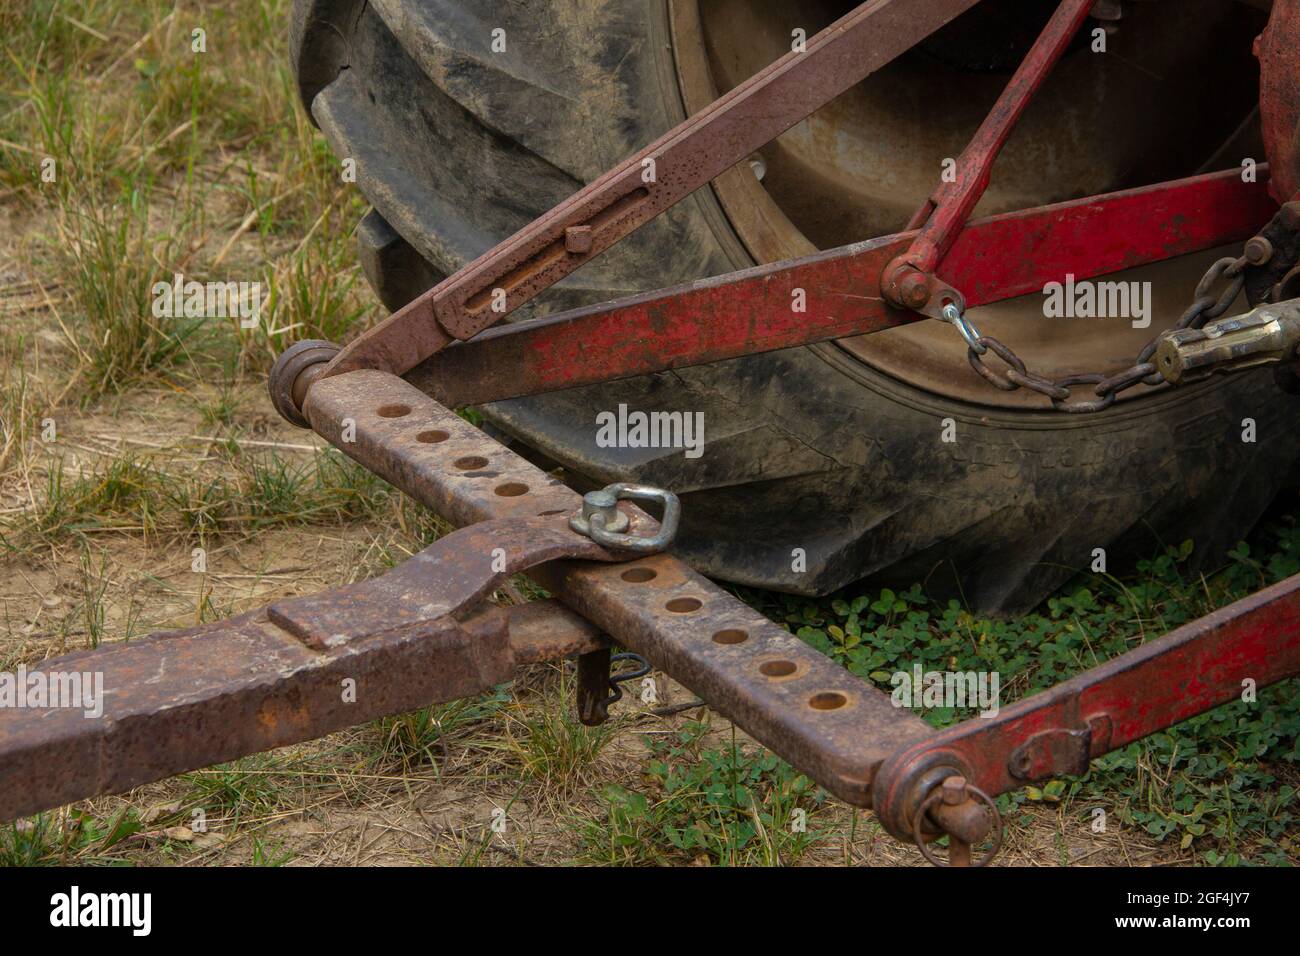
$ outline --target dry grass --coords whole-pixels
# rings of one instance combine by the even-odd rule
[[[280,596],[310,592],[370,575],[422,547],[439,532],[439,521],[282,422],[272,411],[260,375],[278,350],[297,337],[343,338],[381,313],[354,264],[350,232],[365,207],[298,106],[286,58],[287,0],[170,4],[152,0],[42,0],[0,7],[0,51],[6,64],[0,104],[0,668],[235,613]],[[694,819],[725,834],[759,811],[710,803],[702,791],[667,792],[651,771],[665,744],[691,738],[673,760],[685,768],[723,751],[736,766],[763,759],[761,749],[702,708],[663,718],[625,702],[609,726],[591,731],[573,721],[571,664],[537,665],[495,694],[379,721],[316,741],[65,808],[0,834],[0,862],[242,864],[559,864],[588,862],[917,864],[917,854],[883,835],[870,817],[816,795],[773,770],[759,773],[751,789],[776,816],[745,844],[710,851],[675,848],[659,823]],[[1087,808],[1065,801],[1012,818],[1003,863],[1186,863],[1193,855],[1122,827],[1091,833]],[[259,326],[249,331],[228,320],[174,321],[152,315],[152,284],[179,272],[188,278],[261,281],[270,293]],[[609,788],[648,794],[646,816],[611,823]],[[791,840],[782,816],[797,803],[807,810],[812,840]],[[689,701],[689,694],[660,673],[660,704]],[[190,30],[202,24],[209,52],[191,53]],[[190,570],[195,546],[207,549],[207,571]],[[53,159],[54,182],[40,177],[45,159]]]

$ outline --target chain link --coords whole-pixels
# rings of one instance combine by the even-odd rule
[[[1125,370],[1108,375],[1100,372],[1074,374],[1053,380],[1030,371],[1011,348],[992,336],[980,335],[962,313],[953,308],[954,315],[944,314],[968,342],[968,360],[974,370],[996,388],[1006,391],[1028,388],[1050,398],[1054,410],[1072,414],[1096,412],[1109,407],[1120,393],[1141,383],[1155,385],[1164,382],[1151,361],[1161,338],[1169,331],[1197,328],[1223,315],[1236,299],[1244,286],[1247,261],[1244,257],[1224,257],[1212,264],[1197,285],[1192,302],[1172,328],[1156,334],[1137,355],[1133,365]],[[1090,384],[1096,399],[1071,401],[1072,389]],[[983,358],[991,352],[1007,367],[1001,371],[989,367]],[[1210,291],[1225,278],[1230,281],[1217,297]]]

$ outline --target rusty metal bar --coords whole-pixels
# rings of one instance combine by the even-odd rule
[[[204,626],[162,633],[47,660],[27,672],[26,679],[68,680],[70,675],[99,675],[102,685],[101,715],[87,717],[84,710],[64,707],[6,708],[0,715],[0,821],[11,820],[99,794],[123,792],[164,777],[318,737],[368,720],[480,693],[511,679],[522,665],[598,651],[606,645],[596,627],[552,600],[506,609],[490,607],[462,622],[443,615],[418,619],[410,612],[421,604],[414,594],[404,608],[403,625],[389,629],[359,612],[351,622],[358,631],[368,624],[371,633],[351,635],[329,648],[317,649],[276,624],[266,608]]]
[[[607,649],[608,642],[597,627],[556,600],[547,598],[507,608],[509,637],[516,667],[548,661],[584,656]]]
[[[6,708],[0,715],[0,820],[24,815],[87,796],[120,791],[179,772],[319,736],[368,719],[477,693],[509,679],[522,663],[600,649],[599,632],[588,622],[549,603],[516,613],[520,633],[511,636],[506,613],[490,609],[462,623],[456,616],[471,612],[509,575],[560,556],[613,561],[617,556],[570,530],[558,514],[479,523],[446,536],[377,578],[305,597],[286,599],[229,620],[52,659],[31,670],[40,682],[47,675],[86,675],[100,688],[97,715],[68,707]]]
[[[869,806],[874,769],[892,752],[933,734],[923,720],[893,706],[889,698],[669,555],[658,555],[616,565],[554,560],[528,573],[559,599],[617,641],[646,657],[835,795],[854,805]],[[317,380],[308,393],[305,411],[315,430],[346,454],[458,525],[496,519],[526,520],[535,516],[573,513],[580,502],[578,494],[526,462],[400,378],[380,371],[363,370]],[[345,420],[356,427],[352,442],[343,440]],[[634,522],[649,520],[629,506]]]
[[[333,375],[365,367],[402,374],[455,339],[469,339],[738,162],[975,4],[978,0],[868,0],[808,41],[805,49],[787,54],[396,313],[341,351],[325,374]]]
[[[1090,760],[1222,704],[1240,699],[1248,685],[1258,689],[1300,673],[1300,575],[1296,575],[1218,610],[1064,682],[1001,710],[996,716],[972,719],[939,732],[931,739],[902,750],[888,760],[877,775],[875,810],[894,835],[911,834],[912,813],[937,777],[959,775],[992,796],[1053,776],[1086,774]]]
[[[911,224],[921,228],[906,259],[909,263],[922,271],[933,271],[947,253],[987,187],[995,160],[1030,101],[1079,30],[1096,0],[1063,0],[1047,23],[965,149],[957,159],[954,181],[941,183]]]
[[[885,265],[909,248],[915,233],[902,233],[608,303],[494,328],[434,354],[404,377],[448,407],[461,407],[877,331],[923,318],[918,313],[894,308],[881,297],[880,276]],[[1264,174],[1258,182],[1244,183],[1237,169],[984,218],[965,225],[945,261],[945,272],[975,306],[1036,291],[1070,273],[1079,280],[1234,242],[1254,234],[1275,210]],[[802,290],[803,312],[793,310],[796,290]]]

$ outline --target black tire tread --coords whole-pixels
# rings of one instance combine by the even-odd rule
[[[902,584],[924,579],[933,593],[953,593],[978,610],[1019,611],[1037,602],[1106,547],[1112,571],[1130,556],[1192,537],[1205,561],[1220,555],[1262,514],[1297,457],[1295,422],[1300,400],[1277,391],[1268,372],[1236,376],[1129,404],[1092,417],[1010,412],[949,401],[871,372],[832,346],[792,350],[489,406],[488,420],[591,483],[630,478],[668,486],[685,497],[680,552],[703,571],[728,580],[800,593],[824,593],[865,576]],[[662,5],[644,0],[430,0],[297,0],[291,49],[304,100],[338,155],[358,158],[359,184],[374,208],[359,232],[365,271],[386,305],[394,309],[505,237],[680,120],[682,108],[665,65],[667,34]],[[566,308],[748,265],[709,191],[701,190],[539,299],[538,311]],[[595,448],[592,412],[622,403],[641,409],[704,411],[709,453],[695,461],[665,450]],[[944,417],[956,420],[960,438],[954,446],[936,440]],[[506,29],[507,54],[491,54],[487,46],[494,26]],[[1241,443],[1239,422],[1256,418],[1258,442]],[[807,551],[807,573],[791,570],[791,549]]]

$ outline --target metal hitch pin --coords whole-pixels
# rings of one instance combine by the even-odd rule
[[[650,486],[619,482],[585,494],[580,514],[570,517],[569,525],[572,530],[587,537],[608,548],[644,554],[653,554],[665,550],[675,538],[680,520],[680,501],[676,495],[668,491]],[[630,524],[628,516],[616,507],[619,500],[633,500],[662,504],[663,512],[660,528],[654,535],[642,536],[625,533]]]

